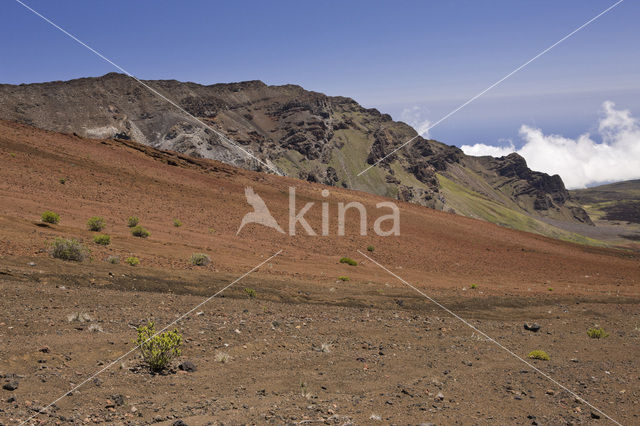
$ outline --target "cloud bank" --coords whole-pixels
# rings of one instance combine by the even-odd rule
[[[421,119],[424,111],[418,105],[413,107],[404,109],[401,114],[401,119],[411,126],[416,130],[419,135],[427,139],[431,138],[430,137],[429,130],[432,123],[428,120]]]
[[[629,110],[616,110],[614,102],[606,101],[603,105],[603,114],[599,122],[598,131],[601,141],[597,143],[588,132],[574,139],[552,134],[545,135],[541,129],[524,125],[520,127],[519,134],[525,143],[519,150],[511,142],[506,146],[495,146],[483,144],[465,145],[460,148],[467,154],[478,156],[486,155],[501,156],[516,152],[525,158],[531,169],[551,174],[559,174],[568,188],[582,188],[602,183],[640,178],[640,121],[632,116]]]

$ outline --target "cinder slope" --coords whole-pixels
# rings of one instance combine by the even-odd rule
[[[307,91],[296,85],[269,86],[259,81],[206,86],[169,80],[145,82],[209,125],[228,136],[263,160],[290,176],[313,182],[359,190],[448,211],[452,211],[529,231],[575,239],[543,221],[554,220],[560,228],[565,224],[592,224],[587,214],[573,202],[559,177],[531,171],[521,157],[513,156],[498,159],[468,157],[458,148],[418,137],[411,127],[373,109],[365,109],[352,99]],[[101,77],[20,86],[0,85],[0,118],[17,121],[45,129],[95,138],[110,137],[129,139],[161,149],[169,149],[195,157],[214,159],[248,169],[259,170],[261,166],[205,128],[127,76],[113,73]],[[356,176],[360,171],[382,159],[413,137],[413,142],[361,176]],[[445,177],[473,196],[467,197],[443,187],[440,175]],[[486,205],[492,210],[506,212],[502,216],[488,212]],[[474,204],[477,198],[483,198],[482,206]],[[523,220],[507,220],[515,214]]]
[[[9,122],[0,122],[0,255],[11,259],[19,256],[48,258],[45,244],[56,236],[79,238],[92,248],[93,263],[101,266],[108,255],[141,257],[141,267],[167,271],[192,269],[187,260],[193,252],[208,252],[213,259],[212,273],[242,273],[281,248],[285,252],[263,273],[272,279],[312,282],[320,286],[335,286],[338,275],[350,276],[353,287],[369,282],[391,282],[388,277],[356,252],[373,244],[377,260],[418,285],[444,289],[459,289],[472,283],[482,285],[484,293],[497,295],[546,293],[551,285],[555,294],[637,294],[640,255],[622,251],[581,246],[515,230],[399,201],[401,235],[381,238],[373,232],[373,220],[390,211],[376,208],[376,204],[388,199],[362,192],[327,187],[320,184],[248,171],[217,162],[162,151],[130,141],[94,140],[49,132]],[[284,230],[288,229],[289,190],[295,187],[297,211],[310,201],[315,204],[304,217],[319,235],[322,219],[321,202],[329,202],[330,236],[307,236],[300,225],[292,238],[260,225],[249,225],[236,235],[243,216],[252,210],[245,198],[246,187],[252,187],[262,198]],[[360,236],[356,211],[347,214],[346,236],[337,236],[337,203],[361,201],[367,208],[367,236]],[[91,243],[92,233],[86,230],[86,219],[95,215],[104,217],[108,224],[106,232],[112,235],[112,244],[105,248]],[[143,225],[151,231],[151,237],[143,240],[130,235],[125,219],[132,215],[139,216]],[[49,208],[62,215],[61,224],[49,227],[37,226],[40,214]],[[358,268],[336,263],[342,255],[364,262]],[[178,229],[171,224],[175,217],[185,224]],[[330,189],[330,197],[323,198],[322,189]]]

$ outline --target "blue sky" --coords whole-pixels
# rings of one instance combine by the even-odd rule
[[[397,119],[412,117],[433,122],[615,2],[611,0],[461,1],[248,1],[240,2],[186,1],[177,2],[141,0],[104,2],[25,0],[28,4],[142,79],[176,79],[206,84],[257,79],[270,84],[294,83],[326,94],[350,96],[368,107],[375,107]],[[640,2],[628,0],[430,132],[432,137],[456,145],[481,143],[496,144],[508,139],[518,147],[523,143],[518,130],[524,124],[573,138],[597,128],[603,102],[608,100],[640,116],[640,38],[637,28],[640,11]],[[0,7],[0,34],[2,38],[0,83],[27,83],[102,75],[115,69],[13,1],[5,0]]]

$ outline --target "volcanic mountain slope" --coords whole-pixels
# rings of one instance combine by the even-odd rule
[[[569,243],[399,201],[401,235],[384,237],[373,234],[372,221],[389,210],[375,206],[389,198],[241,169],[220,162],[162,151],[132,141],[85,139],[0,120],[0,311],[7,313],[0,323],[1,412],[7,422],[19,423],[35,415],[41,423],[169,424],[246,423],[371,423],[374,415],[389,424],[437,423],[450,424],[470,419],[478,423],[515,423],[582,424],[593,422],[598,414],[406,286],[357,251],[361,251],[434,298],[523,358],[535,348],[550,353],[550,361],[530,361],[623,424],[637,424],[640,369],[637,362],[640,253]],[[178,328],[185,341],[179,362],[190,361],[197,369],[150,375],[133,349],[134,327],[147,321]],[[300,225],[293,237],[253,223],[236,233],[245,213],[252,211],[244,196],[247,186],[260,196],[282,228],[287,229],[289,187],[296,189],[296,211],[314,202],[305,217],[318,234],[322,225],[321,203],[329,203],[329,236],[308,236]],[[75,238],[91,249],[91,258],[79,263],[51,258],[47,244],[56,237]],[[356,210],[349,212],[345,236],[337,235],[336,203],[362,202],[367,212],[367,235],[360,236]],[[103,216],[112,242],[107,246],[96,245],[86,223],[90,216]],[[126,218],[135,214],[152,234],[147,238],[132,237]],[[62,220],[53,226],[41,223],[40,214],[48,208],[60,214]],[[208,253],[213,263],[197,268],[188,261],[192,253]],[[606,339],[590,340],[585,331],[596,324],[612,334]],[[543,328],[537,334],[523,329],[522,323],[535,320]],[[135,268],[122,261],[130,255],[140,258]],[[343,255],[357,260],[356,267],[338,261]],[[261,262],[260,269],[227,287]],[[206,298],[224,289],[222,294],[202,306]],[[120,264],[106,263],[107,256],[119,257]],[[176,325],[175,319],[191,310],[192,314]],[[254,289],[257,296],[250,299],[244,289]],[[45,405],[68,393],[51,407]]]
[[[351,99],[307,91],[296,85],[268,86],[259,81],[204,86],[197,84],[168,80],[144,82],[189,112],[287,175],[309,181],[358,190],[482,219],[506,226],[573,240],[575,236],[557,228],[565,224],[582,223],[591,224],[589,217],[571,198],[559,177],[531,171],[523,159],[515,154],[501,158],[467,156],[458,148],[418,137],[413,128],[373,109],[366,109]],[[16,121],[45,129],[89,137],[130,139],[160,149],[168,149],[196,157],[208,158],[249,169],[268,170],[158,96],[127,76],[111,73],[99,78],[86,78],[62,82],[21,85],[0,85],[0,118]],[[413,142],[358,178],[358,173],[413,137]]]
[[[580,203],[600,228],[611,229],[611,239],[617,238],[629,241],[640,242],[640,180],[630,180],[584,189],[570,191],[572,197]]]
[[[50,132],[14,123],[0,121],[0,251],[1,256],[48,256],[46,245],[56,236],[73,237],[89,243],[94,261],[99,263],[112,254],[120,257],[137,256],[145,267],[189,269],[189,256],[195,252],[210,253],[219,272],[244,272],[269,254],[283,248],[287,253],[269,272],[273,277],[288,276],[298,281],[333,284],[338,275],[348,276],[355,282],[380,279],[363,269],[336,264],[338,256],[349,256],[361,260],[357,251],[373,244],[376,256],[387,264],[403,270],[407,278],[438,287],[456,286],[472,281],[495,288],[502,293],[539,291],[546,292],[550,283],[560,295],[565,291],[610,292],[612,286],[618,293],[633,292],[639,278],[638,255],[568,243],[398,201],[400,212],[400,236],[378,237],[373,229],[374,219],[389,213],[389,208],[376,208],[377,203],[390,200],[363,192],[332,187],[328,198],[321,195],[324,185],[240,169],[219,162],[162,151],[132,141],[87,139]],[[317,234],[321,233],[322,213],[321,202],[329,203],[329,236],[309,236],[299,224],[293,237],[264,226],[249,224],[237,235],[243,216],[252,210],[244,195],[248,186],[262,198],[282,228],[288,230],[290,187],[296,190],[296,214],[308,201],[315,204],[304,216]],[[357,212],[349,211],[345,236],[338,236],[338,202],[361,201],[367,210],[367,235],[361,237]],[[93,243],[85,221],[92,216],[104,216],[112,242],[105,247]],[[133,237],[126,226],[127,217],[136,215],[152,235],[147,240]],[[44,210],[53,210],[62,216],[61,224],[48,227],[37,226]],[[173,218],[185,224],[178,228],[172,225]]]

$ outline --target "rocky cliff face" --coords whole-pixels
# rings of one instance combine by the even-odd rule
[[[360,177],[358,173],[416,135],[413,128],[373,109],[366,109],[350,98],[326,96],[294,85],[268,86],[259,81],[204,86],[172,80],[144,82],[263,161],[288,175],[310,181],[356,189],[440,209],[456,210],[441,188],[445,178],[500,205],[511,204],[526,214],[538,218],[551,217],[587,223],[589,219],[584,210],[571,204],[571,199],[559,177],[531,171],[521,157],[513,155],[498,159],[468,157],[457,148],[418,137],[410,144]],[[0,117],[46,129],[89,137],[131,139],[157,148],[177,151],[192,156],[214,159],[245,168],[269,171],[214,133],[127,76],[111,73],[99,78],[86,78],[63,82],[22,85],[0,85]],[[480,218],[495,221],[478,213]]]

